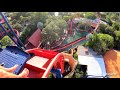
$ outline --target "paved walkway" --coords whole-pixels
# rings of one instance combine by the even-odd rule
[[[103,58],[102,55],[96,55],[98,54],[91,49],[83,46],[78,46],[78,49],[77,54],[79,55],[88,56],[92,57]],[[86,54],[86,51],[88,51],[88,54]]]
[[[78,46],[78,53],[77,51],[78,56],[78,60],[81,65],[87,65],[87,73],[89,77],[87,78],[102,78],[106,76],[106,71],[104,62],[103,57],[102,55],[99,55],[91,49],[83,46]]]

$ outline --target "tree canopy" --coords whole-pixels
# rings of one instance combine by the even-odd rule
[[[47,19],[45,24],[46,26],[44,29],[43,27],[42,36],[43,43],[45,43],[49,42],[51,44],[58,40],[62,37],[63,34],[64,36],[64,29],[66,29],[66,25],[67,25],[66,21],[64,20],[60,17],[54,17],[52,16]]]

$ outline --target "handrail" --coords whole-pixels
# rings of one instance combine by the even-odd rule
[[[62,53],[58,53],[52,60],[48,67],[47,68],[45,72],[41,78],[47,78],[49,74],[48,72],[50,72],[50,71],[54,65],[55,64],[56,64],[61,56],[63,56],[63,54]]]
[[[60,48],[52,50],[54,51],[58,51],[64,49],[68,47],[81,41],[87,38],[85,37],[87,36],[80,38],[68,44],[67,44]]]

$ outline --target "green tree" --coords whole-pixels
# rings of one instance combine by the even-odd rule
[[[17,23],[13,25],[13,28],[19,31],[20,33],[22,28],[21,24]]]
[[[115,21],[112,25],[113,29],[116,30],[120,30],[120,23],[116,22]]]
[[[115,43],[114,41],[115,47],[120,48],[120,31],[114,31],[115,37]]]
[[[64,33],[64,29],[66,29],[66,25],[67,25],[65,20],[64,20],[60,17],[51,17],[47,19],[45,25],[46,23],[46,27],[44,29],[43,27],[42,36],[43,43],[47,44],[48,41],[50,44],[50,45],[54,43],[55,43],[55,41],[59,40],[62,36]]]
[[[80,12],[79,15],[80,13],[80,17],[84,18],[85,12]]]
[[[12,41],[8,36],[4,36],[0,41],[0,42],[2,46],[2,47],[6,47],[7,46],[12,45],[13,42]]]
[[[24,30],[21,35],[20,38],[20,39],[24,44],[25,42],[27,38],[27,37],[31,35],[31,32],[29,28],[24,28]]]
[[[115,13],[114,12],[111,16],[111,20],[114,21],[119,21],[119,16]]]
[[[82,21],[81,20],[78,24],[79,31],[86,31],[93,30],[90,24]]]
[[[94,34],[94,35],[91,42],[88,42],[91,43],[92,41],[93,45],[92,47],[93,49],[94,50],[100,54],[104,54],[107,50],[112,49],[114,46],[114,38],[111,36],[107,34]]]
[[[20,37],[20,38],[24,44],[25,40],[26,42],[26,38],[30,36],[31,34],[32,36],[33,31],[34,33],[38,26],[41,28],[44,28],[45,27],[44,24],[45,26],[44,22],[45,23],[47,18],[49,17],[48,12],[27,12],[25,16],[21,16],[21,21],[22,19],[21,23],[23,24],[24,28],[23,27],[24,30]]]
[[[106,12],[100,12],[101,16],[101,19],[104,20],[106,19]]]
[[[99,30],[97,30],[101,33],[106,33],[106,30],[105,30],[107,26],[108,25],[102,24],[99,25]]]
[[[71,20],[71,16],[63,16],[63,19],[67,22],[70,18]]]
[[[95,13],[93,12],[86,12],[85,14],[85,18],[92,19],[92,20],[96,19]]]
[[[111,26],[112,26],[112,22],[109,15],[107,15],[106,18],[107,23]]]
[[[91,41],[93,36],[93,35],[94,34],[90,33],[86,36],[86,40]]]
[[[103,34],[108,34],[112,36],[113,36],[114,32],[114,31],[113,27],[109,26],[108,25],[105,29],[105,33]]]

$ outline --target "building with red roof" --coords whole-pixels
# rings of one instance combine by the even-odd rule
[[[28,49],[30,49],[38,47],[41,41],[41,30],[39,29],[37,29],[31,36],[28,40],[28,44],[27,42],[26,47]]]

